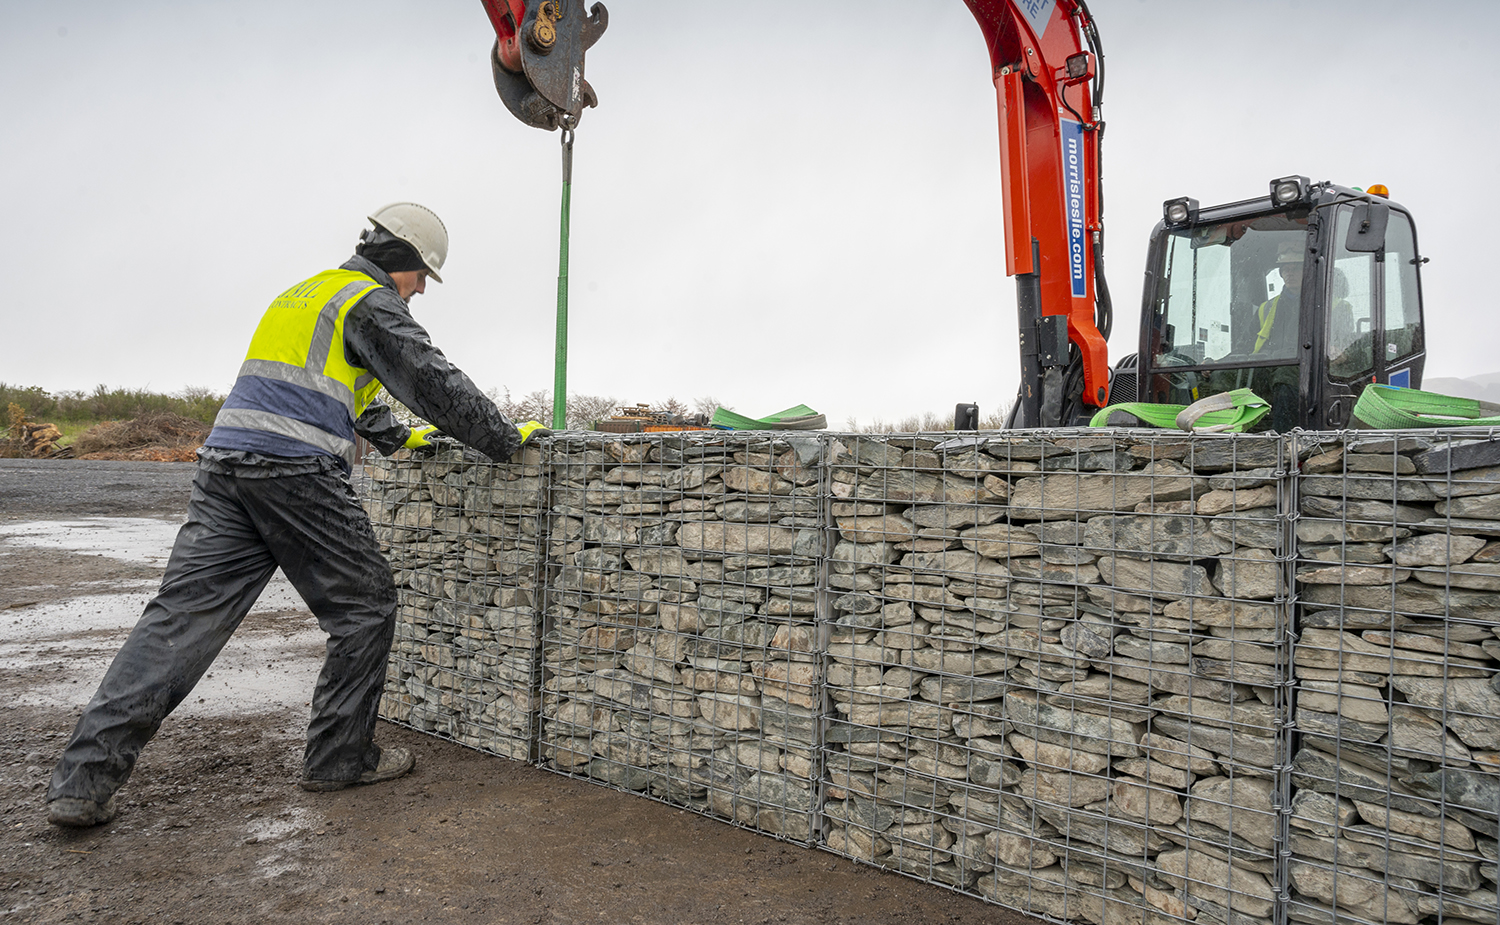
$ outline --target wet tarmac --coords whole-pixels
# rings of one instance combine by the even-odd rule
[[[81,708],[155,591],[159,578],[59,582],[57,575],[42,573],[29,580],[8,582],[9,599],[21,601],[0,609],[0,672],[32,681],[14,696],[17,704]],[[285,711],[289,718],[305,718],[307,704],[321,666],[325,636],[290,583],[278,571],[244,623],[177,714],[185,716],[233,716]],[[147,566],[159,573],[164,568],[181,519],[90,517],[64,520],[29,520],[0,523],[0,559],[34,550],[51,550],[105,558],[126,565]]]

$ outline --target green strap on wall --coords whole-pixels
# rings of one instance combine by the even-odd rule
[[[1201,432],[1242,432],[1258,423],[1271,409],[1270,404],[1249,389],[1237,389],[1203,399],[1191,405],[1160,404],[1140,402],[1111,405],[1097,412],[1090,421],[1090,427],[1145,425],[1159,428]]]
[[[1476,400],[1384,385],[1372,384],[1364,388],[1353,410],[1351,424],[1369,429],[1393,429],[1500,426],[1500,405]]]
[[[716,410],[710,420],[710,424],[717,428],[729,430],[819,430],[826,429],[826,417],[805,405],[799,405],[759,419],[741,415],[721,407]]]

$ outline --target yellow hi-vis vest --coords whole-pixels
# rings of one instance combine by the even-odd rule
[[[344,321],[349,311],[380,284],[363,272],[339,269],[322,272],[279,295],[266,311],[255,332],[235,384],[220,411],[205,446],[283,457],[334,456],[352,470],[355,446],[354,423],[382,386],[368,370],[350,364],[344,353]]]
[[[1261,323],[1252,352],[1259,353],[1270,338],[1276,315],[1277,308],[1281,295],[1279,292],[1276,297],[1258,307],[1258,319]]]

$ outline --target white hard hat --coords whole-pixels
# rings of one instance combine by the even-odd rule
[[[398,202],[381,207],[368,217],[371,222],[414,248],[426,266],[432,279],[442,282],[439,272],[445,260],[448,247],[448,236],[444,225],[439,217],[429,208],[412,202]]]

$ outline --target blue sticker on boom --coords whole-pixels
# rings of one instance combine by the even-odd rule
[[[1046,28],[1050,20],[1055,4],[1055,0],[1015,0],[1016,5],[1026,18],[1038,40],[1042,39]]]
[[[1062,141],[1062,156],[1069,270],[1073,298],[1084,298],[1087,294],[1085,247],[1087,238],[1085,211],[1083,170],[1084,166],[1084,129],[1080,122],[1060,118]]]

